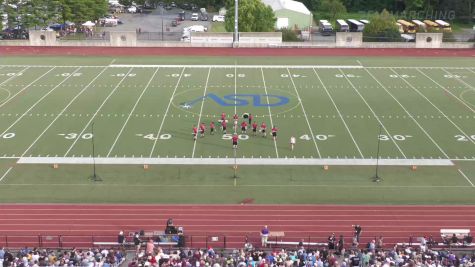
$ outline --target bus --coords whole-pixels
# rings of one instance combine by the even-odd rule
[[[346,20],[348,21],[350,27],[350,31],[355,32],[362,32],[364,29],[364,24],[357,20],[351,19]]]
[[[403,26],[399,23],[397,22],[395,23],[398,28],[399,33],[402,33],[400,34],[404,33],[404,31]]]
[[[326,20],[320,20],[319,23],[319,28],[322,35],[331,35],[331,34],[333,31],[333,26]]]
[[[400,23],[402,25],[404,32],[405,33],[412,34],[416,33],[416,26],[413,24],[407,21],[401,19],[396,22]]]
[[[445,32],[450,32],[452,31],[451,26],[450,24],[442,20],[436,20],[435,22],[438,24],[440,29]]]
[[[365,19],[361,20],[358,20],[364,24],[368,24],[371,22],[368,20],[363,20]]]
[[[426,24],[426,28],[429,30],[433,30],[438,31],[439,29],[439,25],[436,23],[430,20],[426,20],[422,21]]]
[[[343,19],[339,19],[338,21],[337,19],[337,30],[340,32],[349,32],[349,26]]]
[[[424,31],[425,33],[426,29],[426,24],[419,20],[414,19],[413,21],[412,19],[412,23],[416,25],[417,31],[422,32],[420,31]]]

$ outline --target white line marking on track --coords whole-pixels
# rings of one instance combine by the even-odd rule
[[[269,100],[267,89],[266,82],[263,70],[261,67],[261,73],[263,81],[264,88],[267,100],[269,116],[271,124],[271,127],[274,127],[274,122],[273,124],[271,109],[269,105],[270,101]],[[279,158],[278,150],[277,147],[277,143],[275,139],[274,141],[274,145],[277,158]]]
[[[199,129],[201,121],[201,119],[204,103],[205,102],[204,99],[201,102],[200,112],[198,118],[198,122],[196,127]],[[209,68],[206,80],[206,82],[203,93],[203,98],[206,94],[208,85],[211,69],[212,68]],[[194,158],[195,153],[196,145],[198,141],[198,135],[200,135],[200,133],[199,132],[194,141],[193,144],[192,156],[190,157]]]
[[[12,169],[14,167],[10,167],[4,174],[0,179],[0,182],[5,178]]]
[[[313,69],[314,72],[316,76],[322,85],[327,94],[335,108],[344,125],[350,136],[357,149],[360,154],[361,158],[364,158],[364,156],[357,143],[349,128],[342,115],[332,96],[330,94],[326,86],[323,82],[322,80],[315,69]]]
[[[117,135],[114,141],[107,154],[107,157],[109,157],[117,142],[126,126],[129,120],[136,108],[138,104],[149,87],[149,86],[156,75],[159,69],[160,68],[157,68],[150,79],[146,85],[138,98],[135,103],[133,107],[123,125],[121,129]]]
[[[133,69],[132,67],[121,79],[119,82],[104,100],[95,112],[79,134],[78,135],[64,155],[65,157],[70,152],[79,139],[80,139],[84,132],[88,127],[102,108],[107,102],[109,98],[113,95],[122,83],[128,76]]]
[[[178,87],[183,76],[183,74],[186,68],[184,67],[182,70],[174,89],[174,90],[171,97],[170,98],[169,102],[162,120],[160,125],[156,136],[159,137],[166,118],[171,105],[175,95],[175,93]],[[157,142],[159,138],[156,138],[154,141],[149,157],[152,157],[154,149],[155,149]]]
[[[469,182],[472,187],[475,187],[475,186],[469,178],[463,173],[461,169],[458,169],[458,172]]]
[[[445,151],[441,148],[429,134],[409,112],[394,96],[371,72],[367,69],[364,70],[382,87],[392,98],[393,98],[408,115],[414,122],[424,133],[433,143],[444,155],[446,158],[450,158],[449,157]]]
[[[344,72],[340,69],[339,68],[339,72],[344,76],[347,81],[360,97],[369,109],[373,114],[373,115],[384,130],[397,148],[404,158],[407,158],[405,154],[399,146],[395,141],[393,137],[389,132],[385,126],[372,108],[366,100],[361,94]]]
[[[316,142],[314,133],[309,122],[308,117],[306,113],[301,99],[296,86],[293,80],[292,75],[290,72],[290,71],[287,67],[287,71],[292,84],[297,96],[298,100],[300,103],[305,118],[311,134],[312,135],[312,139],[313,141],[318,154],[319,158],[321,158],[321,154],[318,147],[317,142]]]
[[[108,68],[106,67],[98,74],[92,79],[90,83],[85,86],[64,108],[60,111],[54,119],[43,131],[32,143],[21,155],[22,158],[36,143],[43,135],[54,123],[73,102],[87,89],[88,89],[93,82]]]

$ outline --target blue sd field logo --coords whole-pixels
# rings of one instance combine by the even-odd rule
[[[210,93],[203,96],[187,102],[180,103],[181,108],[190,109],[196,104],[207,99],[209,99],[215,102],[219,105],[224,107],[231,106],[246,106],[251,105],[255,107],[271,107],[282,106],[289,103],[289,98],[284,96],[277,95],[261,94],[233,94],[225,95],[222,97],[212,93]]]

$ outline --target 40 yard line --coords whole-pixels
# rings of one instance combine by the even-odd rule
[[[263,81],[264,88],[267,100],[269,116],[271,124],[271,127],[274,127],[274,125],[272,117],[271,109],[269,105],[269,99],[267,89],[266,82],[263,70],[261,67],[261,73]],[[277,147],[277,143],[275,139],[274,140],[274,145],[277,158],[279,158],[278,150]]]
[[[146,85],[138,98],[135,103],[127,118],[118,134],[117,135],[114,141],[107,154],[107,157],[109,157],[117,142],[126,126],[129,120],[136,108],[138,104],[142,98],[145,92],[146,92],[157,73],[159,69],[160,68],[157,68],[150,79]]]
[[[204,103],[206,101],[202,100],[201,103],[200,112],[198,118],[198,122],[196,126],[199,130],[200,122],[201,124],[201,119]],[[204,87],[203,98],[206,94],[208,85],[211,69],[212,68],[209,68],[206,80],[205,89]],[[194,158],[195,151],[197,142],[198,142],[198,136],[196,136],[196,140],[194,140],[192,155],[191,157]]]
[[[312,139],[313,141],[318,154],[318,157],[321,158],[321,154],[318,147],[317,143],[315,139],[315,136],[308,119],[307,113],[306,113],[301,99],[295,84],[292,77],[292,74],[291,74],[289,69],[287,67],[287,71],[294,89],[296,93],[298,99],[300,103],[303,113],[311,134],[312,135]]]

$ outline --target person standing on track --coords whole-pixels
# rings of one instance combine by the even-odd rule
[[[267,225],[265,225],[263,229],[262,229],[260,233],[261,237],[261,243],[262,247],[266,247],[267,246],[267,242],[268,238],[270,232]]]
[[[357,242],[360,243],[360,237],[362,230],[361,226],[357,224],[352,226],[354,227],[354,236]]]
[[[238,145],[238,136],[239,135],[235,134],[232,136],[232,139],[233,149],[237,149]]]

